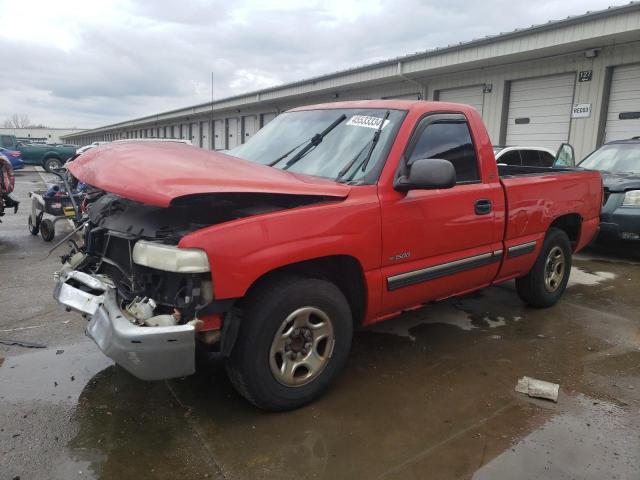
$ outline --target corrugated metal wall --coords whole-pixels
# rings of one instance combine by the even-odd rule
[[[174,137],[190,138],[195,146],[201,145],[199,127],[203,125],[202,140],[203,148],[212,148],[212,134],[216,149],[228,148],[251,136],[255,130],[273,118],[276,109],[280,111],[307,104],[348,100],[408,97],[434,99],[434,92],[463,87],[484,86],[484,96],[482,104],[482,114],[493,142],[497,144],[506,139],[510,87],[512,82],[564,73],[574,75],[576,79],[573,94],[573,104],[591,104],[591,113],[588,118],[571,118],[568,139],[575,146],[577,158],[581,158],[595,148],[599,139],[604,140],[606,113],[602,104],[607,102],[613,67],[640,63],[640,41],[620,45],[603,47],[595,58],[586,58],[584,48],[574,53],[510,63],[503,65],[469,69],[461,72],[414,77],[412,81],[393,74],[393,69],[389,70],[390,80],[376,81],[373,73],[360,72],[353,74],[352,82],[364,82],[365,86],[356,86],[347,82],[334,85],[336,90],[326,90],[321,93],[313,93],[292,87],[292,95],[269,102],[256,100],[242,109],[210,110],[188,115],[166,122],[144,122],[119,130],[91,136],[74,137],[78,143],[85,144],[98,140],[126,138],[141,129],[149,138],[164,135],[164,127],[173,127]],[[591,81],[579,82],[577,77],[580,71],[592,71]],[[214,120],[214,133],[210,131],[212,115]],[[245,126],[240,121],[245,118],[251,118]]]

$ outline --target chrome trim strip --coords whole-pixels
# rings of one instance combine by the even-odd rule
[[[508,248],[508,256],[512,258],[531,253],[534,251],[538,241],[532,241],[526,243],[512,246]]]
[[[503,251],[496,251],[494,252],[489,252],[437,265],[392,276],[387,278],[387,289],[391,291],[418,283],[439,278],[457,273],[489,264],[500,260]]]

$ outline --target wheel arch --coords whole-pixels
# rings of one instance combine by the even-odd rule
[[[348,255],[332,255],[305,260],[281,266],[263,274],[252,283],[244,296],[250,296],[253,290],[276,277],[284,275],[296,275],[327,280],[335,284],[347,299],[353,316],[354,328],[361,325],[366,313],[366,282],[363,269],[360,263],[355,257]]]
[[[576,213],[571,213],[569,214],[565,214],[558,217],[550,224],[549,229],[554,228],[560,229],[566,233],[570,241],[573,250],[574,252],[579,242],[582,230],[582,217]]]

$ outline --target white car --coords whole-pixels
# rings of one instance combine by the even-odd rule
[[[498,164],[508,165],[525,166],[552,167],[554,164],[556,156],[556,152],[548,148],[542,147],[512,146],[494,146],[493,148],[495,157]]]

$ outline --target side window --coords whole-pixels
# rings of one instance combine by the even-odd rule
[[[457,183],[480,181],[476,154],[466,122],[444,121],[429,124],[423,131],[411,154],[408,162],[409,164],[418,159],[442,159],[449,160],[455,167],[457,178]]]
[[[542,166],[539,154],[537,150],[521,150],[522,161],[524,166]]]
[[[11,136],[1,136],[1,146],[5,148],[9,148],[13,147],[13,143],[12,138]]]
[[[539,153],[541,160],[541,165],[545,167],[551,167],[555,164],[555,159],[554,155],[544,151],[539,151]]]
[[[497,161],[498,163],[503,164],[515,166],[521,166],[521,160],[519,152],[516,150],[511,150],[502,155]]]

